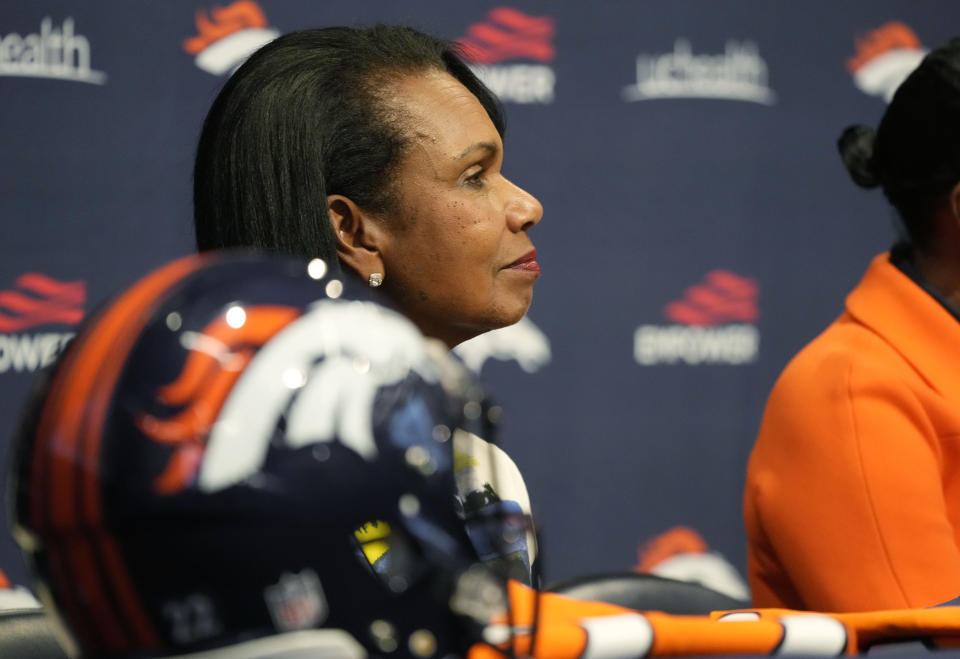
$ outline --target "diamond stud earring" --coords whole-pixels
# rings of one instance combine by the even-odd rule
[[[369,275],[368,282],[370,287],[376,288],[381,286],[383,282],[383,273],[376,272]]]

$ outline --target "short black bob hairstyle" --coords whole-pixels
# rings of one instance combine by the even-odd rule
[[[949,193],[960,181],[960,39],[955,38],[945,46],[930,52],[897,90],[876,130],[860,125],[847,127],[838,141],[840,153],[853,180],[863,188],[882,187],[884,194],[903,220],[911,245],[924,250],[935,237],[934,214],[949,197]]]
[[[392,210],[396,193],[390,182],[407,145],[402,116],[386,107],[382,93],[396,77],[436,70],[447,72],[464,85],[480,101],[500,135],[504,134],[503,112],[495,95],[477,78],[460,57],[456,46],[408,27],[379,25],[369,28],[332,27],[287,33],[257,51],[231,76],[215,100],[205,120],[197,151],[194,172],[194,217],[198,250],[237,247],[255,248],[336,263],[336,243],[327,213],[327,195],[341,193],[369,212],[380,213]]]

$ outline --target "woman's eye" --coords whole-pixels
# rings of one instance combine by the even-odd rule
[[[484,180],[485,170],[480,170],[465,179],[465,183],[470,186],[478,188],[483,186]]]

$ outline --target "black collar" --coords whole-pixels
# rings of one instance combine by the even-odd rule
[[[890,262],[932,297],[960,323],[960,310],[939,293],[918,271],[913,261],[913,246],[906,242],[898,242],[890,249]]]

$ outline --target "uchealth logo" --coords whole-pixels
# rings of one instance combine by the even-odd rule
[[[58,23],[48,16],[42,19],[37,31],[25,34],[13,32],[0,36],[0,76],[8,76],[55,79],[103,85],[107,79],[106,73],[92,69],[92,51],[90,41],[76,30],[74,18],[68,17]]]
[[[920,63],[927,51],[911,28],[901,22],[893,21],[873,30],[855,40],[856,54],[848,59],[847,68],[852,75],[856,86],[862,91],[868,94],[883,97],[888,103],[900,85]]]
[[[691,42],[683,37],[675,41],[673,52],[658,54],[638,54],[635,61],[635,81],[623,88],[621,94],[624,101],[633,102],[663,99],[721,99],[773,105],[777,97],[768,84],[768,68],[755,43],[751,41],[728,40],[722,53],[695,53]]]
[[[480,373],[485,362],[490,358],[504,361],[514,361],[527,373],[536,372],[548,364],[551,358],[550,344],[547,337],[528,317],[524,317],[516,324],[484,333],[457,346],[454,351],[469,369],[476,373]]]
[[[215,75],[223,75],[231,73],[238,67],[254,52],[279,36],[279,31],[269,27],[265,14],[259,5],[251,0],[239,0],[225,7],[214,7],[209,12],[203,9],[197,11],[194,17],[198,34],[183,41],[183,47],[186,52],[195,56],[195,63],[201,69]]]
[[[641,366],[664,364],[722,364],[739,365],[755,361],[759,351],[759,332],[755,323],[758,319],[758,286],[754,280],[725,270],[713,270],[704,277],[703,281],[686,289],[681,299],[666,304],[663,313],[670,324],[640,325],[634,333],[634,359]]]
[[[46,324],[75,325],[83,319],[86,296],[85,284],[81,281],[63,282],[39,273],[26,273],[17,278],[13,289],[0,290],[0,374],[10,371],[19,372],[33,372],[52,363],[73,336],[74,332],[55,332],[39,333],[26,331]]]
[[[556,73],[549,65],[555,58],[553,39],[555,34],[554,21],[549,17],[535,17],[509,7],[500,7],[490,10],[484,20],[469,27],[466,35],[457,40],[472,70],[502,101],[524,104],[551,104],[555,97]]]

